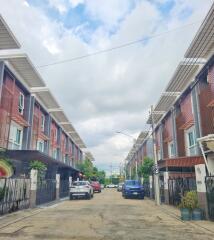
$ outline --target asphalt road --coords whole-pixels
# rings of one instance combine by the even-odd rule
[[[94,199],[90,200],[75,200],[71,201],[67,200],[47,208],[16,212],[18,213],[0,219],[0,240],[14,239],[21,240],[42,239],[55,240],[109,240],[113,239],[118,240],[134,240],[143,239],[150,240],[157,239],[190,240],[199,239],[214,240],[214,232],[199,227],[200,223],[197,225],[190,223],[180,221],[173,215],[161,208],[156,206],[151,200],[145,200],[123,199],[120,193],[113,189],[106,189],[101,193],[95,194]]]

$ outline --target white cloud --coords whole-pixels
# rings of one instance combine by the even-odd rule
[[[85,2],[85,0],[69,0],[69,1],[74,9],[76,7],[80,4],[86,3]]]
[[[198,22],[193,25],[152,39],[145,43],[141,43],[85,59],[52,66],[48,68],[40,69],[41,74],[78,131],[89,147],[96,159],[96,164],[104,168],[108,167],[110,162],[117,164],[123,160],[133,142],[123,136],[114,135],[116,131],[125,131],[135,136],[145,128],[145,123],[148,116],[148,109],[151,104],[155,104],[173,73],[178,63],[182,58],[185,51],[199,26]],[[48,18],[41,9],[32,6],[26,7],[21,0],[14,0],[8,1],[0,0],[1,7],[0,12],[8,23],[28,54],[36,65],[41,65],[84,55],[99,49],[111,48],[123,43],[163,32],[203,18],[211,5],[211,0],[202,1],[198,0],[178,0],[166,20],[153,1],[139,1],[135,8],[130,11],[130,1],[105,1],[101,6],[100,1],[90,0],[86,1],[88,13],[94,18],[103,21],[102,25],[94,32],[90,44],[82,41],[76,34],[75,29],[68,30],[64,28],[62,23]],[[191,9],[192,13],[189,18],[181,19],[179,14],[186,8]],[[110,37],[105,30],[115,26],[117,22],[117,31]],[[81,1],[73,1],[74,6]],[[84,31],[84,27],[76,27]],[[122,22],[117,21],[124,17]],[[57,2],[52,2],[57,6]]]
[[[48,0],[49,2],[50,7],[52,7],[56,9],[60,14],[65,14],[68,10],[68,5],[66,0]]]

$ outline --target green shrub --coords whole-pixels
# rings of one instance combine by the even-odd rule
[[[197,193],[196,191],[190,191],[186,193],[185,196],[182,197],[181,202],[179,205],[179,208],[187,208],[192,211],[193,209],[198,208],[199,208],[198,198]]]

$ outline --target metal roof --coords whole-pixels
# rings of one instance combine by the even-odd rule
[[[179,95],[180,97],[180,93],[168,92],[164,92],[161,97],[159,101],[156,106],[155,105],[154,111],[168,111],[177,98]]]
[[[146,138],[148,136],[148,132],[146,131],[142,131],[139,135],[135,143],[132,147],[128,154],[128,156],[126,158],[127,161],[130,161],[136,152],[139,150],[140,146],[142,146],[143,142]]]
[[[95,160],[91,152],[87,151],[88,152],[85,152],[86,157],[91,161],[94,161]]]
[[[190,60],[189,62],[181,62],[178,66],[176,70],[167,87],[166,88],[166,92],[183,92],[185,89],[189,84],[195,75],[198,69],[199,69],[200,63],[195,62]]]
[[[9,55],[0,55],[0,59],[7,61],[15,70],[20,76],[25,83],[26,83],[28,87],[45,87],[45,84],[42,78],[38,72],[35,68],[30,60],[27,56],[26,54],[11,54]]]
[[[157,124],[163,115],[164,114],[167,112],[163,111],[165,112],[159,111],[153,111],[153,115],[154,123]],[[152,118],[151,113],[148,120],[147,119],[147,124],[152,124]]]
[[[6,23],[1,15],[0,16],[0,50],[5,49],[17,49],[21,47],[20,43],[17,40],[13,34],[9,27]]]
[[[208,13],[198,31],[192,42],[189,47],[185,54],[185,57],[188,58],[197,58],[201,57],[203,58],[207,58],[208,54],[211,53],[214,47],[214,3],[213,3]]]

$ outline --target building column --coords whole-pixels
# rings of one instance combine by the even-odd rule
[[[173,108],[171,112],[172,116],[172,121],[173,133],[173,137],[174,149],[175,157],[179,156],[178,155],[178,149],[177,138],[176,123],[176,111],[174,107]]]
[[[160,127],[160,147],[161,159],[165,158],[164,157],[163,146],[163,124],[161,124]]]
[[[28,98],[27,96],[27,100],[26,109],[27,107],[26,115],[26,119],[29,125],[29,126],[24,128],[23,134],[23,138],[22,149],[27,150],[31,149],[32,132],[33,124],[34,107],[35,101],[35,97],[29,94]]]
[[[164,195],[165,203],[168,204],[169,204],[169,197],[168,184],[169,174],[167,170],[165,173],[164,171]]]
[[[45,118],[45,124],[46,122],[45,128],[45,132],[49,139],[47,142],[46,146],[45,147],[45,152],[48,156],[50,153],[50,149],[51,133],[51,116],[48,114]]]
[[[30,173],[31,184],[30,187],[30,198],[29,203],[30,201],[30,208],[32,208],[36,207],[36,197],[37,185],[37,181],[38,171],[33,169],[32,169]]]
[[[150,197],[152,200],[153,196],[153,190],[154,192],[153,185],[153,176],[149,176],[149,181],[150,193]]]
[[[197,188],[197,192],[199,204],[200,208],[204,210],[207,219],[208,217],[208,207],[207,203],[206,188],[205,182],[206,172],[205,164],[198,164],[200,165],[195,165],[196,184]]]
[[[192,96],[192,101],[193,111],[194,121],[195,129],[196,139],[201,137],[202,135],[201,127],[200,116],[199,100],[198,97],[198,87],[196,84],[192,90],[191,94]],[[197,143],[197,149],[196,147],[197,155],[199,155],[201,153],[200,148],[198,142]]]
[[[57,201],[60,200],[60,174],[56,174],[56,199]]]
[[[1,96],[3,83],[4,71],[4,62],[0,62],[0,103],[1,101]]]

